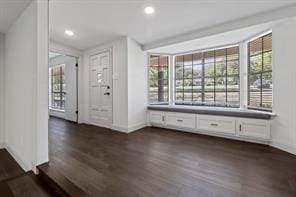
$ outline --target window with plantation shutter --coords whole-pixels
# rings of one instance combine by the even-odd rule
[[[270,34],[265,35],[254,40],[248,43],[248,108],[271,111],[272,109],[272,91],[273,87],[272,80],[272,33],[268,33]]]
[[[239,47],[237,46],[219,49],[183,55],[175,56],[175,104],[180,105],[214,106],[229,107],[240,107],[239,90]]]
[[[169,100],[169,90],[168,86],[169,82],[168,75],[168,71],[169,57],[165,56],[151,55],[149,58],[149,104],[168,104]]]

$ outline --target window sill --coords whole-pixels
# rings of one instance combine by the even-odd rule
[[[146,108],[149,110],[162,111],[176,112],[189,113],[201,114],[212,115],[228,116],[243,117],[247,118],[264,119],[271,119],[276,114],[269,112],[265,112],[247,109],[233,108],[213,107],[207,107],[201,106],[203,107],[195,106],[180,106],[172,105],[174,106],[162,105],[150,105]]]

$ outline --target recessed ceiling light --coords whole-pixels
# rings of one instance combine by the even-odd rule
[[[73,36],[74,34],[74,32],[70,30],[65,30],[65,32],[64,33],[69,36]]]
[[[153,7],[149,6],[147,6],[144,10],[146,14],[150,15],[154,13],[154,11],[155,11]]]

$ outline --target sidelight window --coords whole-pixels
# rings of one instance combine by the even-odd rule
[[[65,110],[65,85],[66,87],[65,80],[65,64],[61,64],[63,65],[57,65],[50,68],[49,69],[49,81],[50,85],[49,90],[49,102],[50,108],[60,110]]]

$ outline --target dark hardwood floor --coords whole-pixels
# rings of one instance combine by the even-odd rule
[[[8,152],[4,149],[0,149],[0,196],[3,197],[46,197],[55,196],[45,184],[42,183],[32,171],[26,172],[22,169]]]
[[[234,196],[265,196],[269,197],[276,196],[280,197],[291,196],[296,197],[296,156],[281,151],[268,146],[188,133],[158,128],[145,128],[130,134],[126,134],[106,129],[88,125],[80,125],[51,117],[49,126],[50,152],[50,160],[49,167],[56,169],[74,184],[91,196],[151,196],[155,197],[168,196],[196,197],[221,196],[229,197]]]
[[[8,152],[4,149],[0,149],[0,181],[11,178],[24,173],[24,172],[22,169]]]

